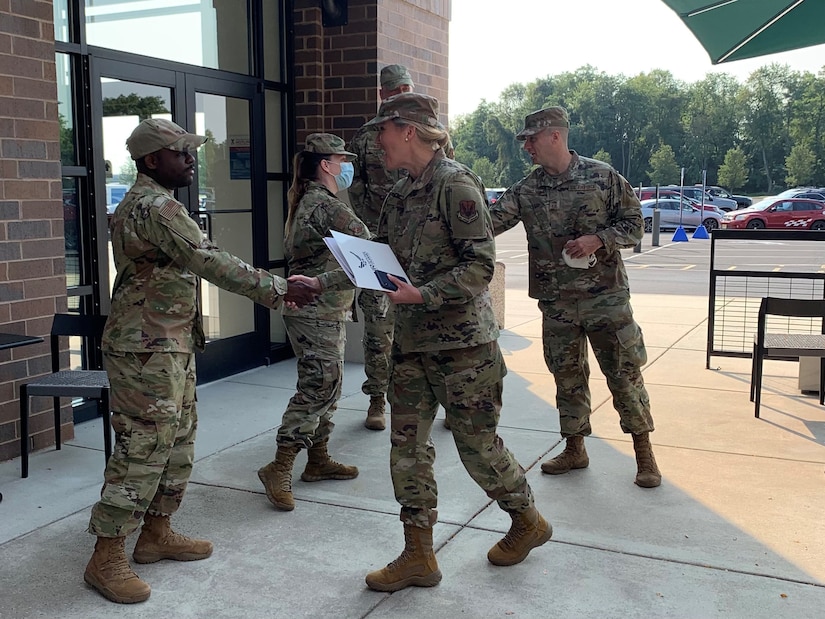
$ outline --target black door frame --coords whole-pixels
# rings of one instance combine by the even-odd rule
[[[172,115],[176,122],[188,130],[194,131],[195,107],[195,93],[199,92],[248,100],[250,104],[250,136],[252,140],[252,226],[253,266],[267,267],[267,209],[254,208],[259,204],[266,204],[266,174],[263,103],[263,94],[259,92],[258,79],[203,68],[184,66],[135,55],[90,48],[90,63],[91,151],[94,159],[90,160],[92,201],[95,211],[97,273],[96,277],[101,313],[106,314],[110,309],[110,292],[108,288],[108,235],[105,211],[105,177],[103,154],[101,76],[171,88]],[[204,352],[197,355],[198,383],[204,383],[269,363],[271,355],[269,331],[270,323],[269,310],[255,304],[253,331],[243,334],[210,342]],[[197,212],[197,182],[192,187],[178,190],[178,199],[186,205],[191,213]]]

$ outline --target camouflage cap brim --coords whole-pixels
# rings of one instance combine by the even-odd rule
[[[397,111],[394,111],[387,115],[377,116],[369,121],[364,125],[377,125],[389,120],[398,119],[406,121],[414,122],[441,130],[446,128],[438,121],[429,116],[417,117],[413,114],[407,114],[403,115]]]
[[[527,138],[540,132],[548,127],[542,127],[540,128],[535,128],[525,129],[520,132],[516,135],[516,139],[520,141],[525,141]]]
[[[186,134],[165,147],[166,149],[180,152],[189,151],[195,151],[207,141],[208,137],[195,134]]]

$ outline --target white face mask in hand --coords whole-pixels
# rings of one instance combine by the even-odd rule
[[[566,247],[562,253],[562,257],[565,263],[572,268],[587,269],[595,265],[597,261],[595,254],[591,254],[581,258],[572,258],[568,253]]]

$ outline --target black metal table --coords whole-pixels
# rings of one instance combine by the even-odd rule
[[[0,350],[19,347],[43,342],[44,338],[35,336],[31,336],[8,333],[0,333]]]
[[[31,336],[8,333],[0,333],[0,350],[14,348],[43,342],[44,338],[36,336]],[[1,492],[0,495],[0,502],[2,502],[3,497]]]

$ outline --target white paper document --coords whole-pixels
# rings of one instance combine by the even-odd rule
[[[385,274],[391,274],[409,283],[409,278],[401,267],[397,259],[388,245],[333,231],[332,238],[325,238],[324,241],[351,281],[357,286],[361,288],[384,291],[396,289]]]

